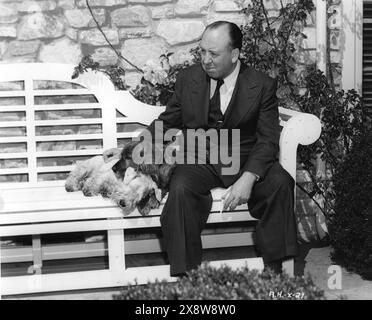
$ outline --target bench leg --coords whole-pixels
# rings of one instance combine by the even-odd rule
[[[33,265],[28,268],[27,272],[30,274],[35,274],[39,275],[42,273],[41,271],[43,263],[42,258],[41,238],[41,236],[37,234],[36,235],[32,235],[32,249]]]
[[[108,245],[109,267],[110,271],[121,272],[125,272],[125,259],[124,236],[124,229],[117,229],[115,230],[107,230]]]
[[[290,277],[294,277],[294,260],[293,258],[288,260],[283,261],[282,265],[283,269],[283,271],[287,273]]]

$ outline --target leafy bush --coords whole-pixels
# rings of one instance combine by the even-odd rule
[[[363,135],[353,147],[350,153],[339,167],[334,176],[334,190],[336,197],[334,214],[331,215],[329,223],[330,239],[333,249],[332,258],[339,264],[344,266],[350,271],[356,272],[369,279],[372,279],[372,132],[370,131]]]
[[[266,9],[264,0],[253,0],[243,11],[250,23],[242,26],[243,40],[243,45],[241,55],[242,61],[256,69],[267,73],[278,80],[278,96],[280,106],[293,109],[299,109],[295,102],[299,95],[299,91],[301,84],[301,77],[298,70],[302,70],[299,66],[299,58],[300,52],[299,43],[308,37],[302,31],[308,19],[315,7],[312,0],[304,0],[283,4],[282,0],[277,2],[281,9],[274,15]]]
[[[304,80],[306,85],[306,89],[304,93],[297,101],[302,111],[314,114],[319,117],[322,123],[322,130],[320,139],[313,144],[308,146],[299,146],[298,158],[304,169],[307,171],[312,183],[305,186],[307,194],[318,204],[320,208],[327,218],[334,212],[334,206],[335,194],[333,188],[333,176],[339,165],[341,165],[347,155],[350,153],[351,147],[363,131],[370,126],[370,122],[367,116],[367,109],[364,105],[361,96],[353,89],[347,91],[341,90],[334,90],[325,75],[320,71],[310,67]],[[314,164],[317,155],[321,155],[321,159],[325,162],[326,168],[326,172],[325,176],[318,176]]]
[[[173,300],[224,300],[228,299],[239,300],[272,300],[274,293],[277,300],[294,300],[298,299],[317,300],[325,300],[323,291],[317,288],[310,277],[296,277],[290,278],[287,274],[278,275],[268,271],[260,273],[255,270],[250,270],[246,267],[234,270],[227,266],[216,268],[206,264],[196,269],[191,271],[177,282],[169,283],[165,281],[124,287],[119,295],[113,295],[113,299],[118,300],[158,300],[162,299]],[[287,295],[292,293],[292,297]]]

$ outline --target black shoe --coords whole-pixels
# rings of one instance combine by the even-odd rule
[[[185,278],[187,276],[186,272],[179,272],[181,273],[176,273],[171,275],[172,277]]]
[[[282,274],[282,262],[281,260],[277,260],[277,261],[268,262],[264,263],[264,272],[270,270],[274,272],[276,274]]]

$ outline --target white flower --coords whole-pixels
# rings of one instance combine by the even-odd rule
[[[144,78],[148,81],[152,83],[153,85],[165,83],[167,78],[169,69],[169,65],[164,64],[161,60],[157,62],[153,60],[148,60],[143,68],[144,74]]]

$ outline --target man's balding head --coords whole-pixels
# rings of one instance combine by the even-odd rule
[[[201,62],[204,70],[211,78],[218,79],[223,79],[233,72],[239,57],[242,39],[241,32],[239,28],[235,24],[225,21],[217,21],[207,26],[206,30],[204,32],[200,43],[201,55]]]
[[[238,48],[237,49],[241,50],[242,46],[242,40],[243,36],[241,31],[239,27],[234,23],[227,21],[217,21],[212,23],[207,26],[204,32],[208,31],[206,30],[211,30],[219,28],[227,28],[224,30],[226,30],[230,39],[230,45],[232,49]]]

